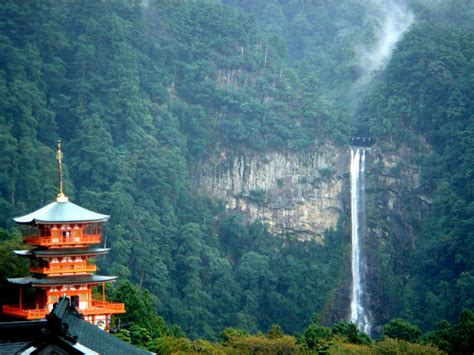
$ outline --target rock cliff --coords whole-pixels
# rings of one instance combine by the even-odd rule
[[[267,224],[271,232],[278,235],[289,234],[296,235],[302,239],[313,238],[320,241],[326,229],[335,228],[341,213],[347,213],[349,193],[349,158],[350,153],[348,148],[327,145],[311,152],[292,153],[272,152],[262,153],[248,152],[237,155],[223,152],[198,167],[194,182],[198,190],[207,193],[214,198],[223,201],[227,209],[236,209],[244,212],[249,221],[259,220]],[[413,243],[415,228],[429,202],[429,196],[422,195],[419,184],[420,173],[409,152],[403,149],[373,147],[367,150],[367,182],[368,224],[369,232],[377,238],[388,237],[390,229],[399,237],[409,237]],[[374,218],[383,220],[388,226],[382,228]],[[415,210],[410,212],[406,209],[416,206]],[[411,201],[410,205],[405,204],[407,200]]]
[[[323,150],[304,153],[290,153],[272,152],[257,154],[249,152],[237,155],[223,153],[217,158],[212,159],[200,167],[196,181],[198,189],[208,193],[213,197],[224,201],[227,209],[237,209],[245,213],[249,221],[259,220],[267,224],[271,232],[278,235],[287,234],[295,235],[300,239],[313,238],[321,242],[325,229],[335,228],[340,214],[344,210],[343,195],[349,167],[348,162],[349,156],[347,149],[325,146]]]
[[[350,184],[349,171],[350,149],[326,145],[314,151],[302,153],[269,152],[260,154],[249,152],[236,155],[224,152],[202,164],[197,169],[194,182],[198,190],[224,202],[227,209],[241,210],[249,221],[258,220],[267,224],[271,232],[277,235],[295,235],[299,240],[312,239],[322,243],[325,230],[336,227],[340,215],[350,221]],[[396,299],[392,299],[398,286],[389,283],[387,275],[402,275],[407,269],[397,261],[405,253],[410,253],[415,249],[420,223],[430,209],[430,197],[420,185],[420,167],[417,162],[420,152],[415,152],[403,147],[381,145],[366,149],[366,230],[361,245],[367,262],[366,279],[372,321],[376,334],[381,331],[380,326],[398,312]],[[351,271],[348,263],[347,271],[338,284],[334,299],[325,311],[325,318],[333,322],[344,318],[350,302]],[[345,228],[348,244],[350,229]],[[393,260],[387,264],[387,258]]]

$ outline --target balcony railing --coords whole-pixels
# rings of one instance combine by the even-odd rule
[[[99,244],[101,241],[101,234],[96,234],[94,235],[86,235],[64,236],[28,236],[24,237],[24,242],[31,245],[40,246],[49,246],[47,247],[56,246],[69,246],[74,245],[95,244]]]
[[[43,309],[35,308],[31,305],[22,305],[20,308],[20,305],[3,305],[2,310],[3,314],[18,318],[21,318],[29,320],[42,319],[46,317],[50,312],[47,307]],[[78,309],[79,312],[85,315],[95,315],[112,314],[125,313],[125,303],[117,303],[105,301],[92,300],[88,305],[87,309]]]
[[[96,271],[97,269],[96,265],[90,264],[83,262],[80,263],[57,263],[59,264],[50,263],[48,267],[30,267],[29,271],[33,273],[48,274],[74,273],[91,273]]]
[[[87,309],[82,309],[78,311],[85,315],[110,314],[125,313],[125,303],[118,303],[110,302],[106,301],[92,300],[89,305]]]
[[[22,305],[20,308],[20,305],[3,305],[2,310],[3,314],[8,315],[14,317],[21,318],[29,320],[42,319],[47,315],[51,312],[46,308],[42,309],[38,308],[29,308],[31,305],[28,307],[28,305]]]

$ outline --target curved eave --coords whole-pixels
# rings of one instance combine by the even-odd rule
[[[64,202],[53,202],[29,214],[19,217],[13,218],[14,221],[19,224],[44,224],[67,223],[85,223],[89,222],[96,223],[105,222],[111,217],[108,215],[100,214],[86,209],[71,202],[68,201]]]
[[[57,219],[55,220],[51,219],[45,220],[47,219],[33,219],[25,221],[25,220],[20,217],[18,218],[13,218],[14,221],[19,224],[31,225],[40,224],[63,224],[70,223],[68,224],[79,223],[99,223],[109,221],[107,220],[111,217],[107,215],[106,217],[98,219]]]
[[[95,284],[107,282],[112,282],[116,280],[117,276],[88,275],[87,275],[82,275],[78,276],[71,276],[49,277],[39,279],[31,276],[16,278],[6,278],[9,283],[21,286],[25,286],[30,285],[34,287],[54,286],[68,284]]]
[[[13,251],[16,255],[26,257],[48,257],[67,256],[76,255],[74,256],[87,255],[91,255],[95,256],[96,255],[107,254],[110,250],[110,248],[89,248],[85,249],[69,248],[61,248],[61,249],[31,250],[15,250]]]
[[[54,220],[47,220],[35,219],[31,222],[27,223],[21,223],[17,222],[17,223],[22,224],[44,224],[65,223],[99,223],[109,221],[107,220],[111,217],[110,216],[106,216],[106,217],[98,219],[74,219]]]
[[[29,257],[34,255],[31,250],[14,250],[13,253],[19,256],[25,257]]]

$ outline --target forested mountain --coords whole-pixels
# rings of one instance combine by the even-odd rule
[[[456,25],[449,21],[439,23],[423,22],[413,27],[394,54],[392,60],[369,95],[363,114],[376,136],[385,141],[392,139],[399,144],[412,147],[421,154],[412,157],[418,159],[421,166],[421,192],[431,198],[431,211],[422,222],[420,231],[412,252],[403,256],[399,253],[401,268],[396,272],[408,275],[407,280],[398,283],[403,286],[399,300],[403,302],[398,306],[405,317],[416,319],[427,328],[440,318],[453,319],[464,308],[473,308],[474,282],[473,226],[474,221],[473,206],[474,127],[473,85],[474,77],[474,33],[472,23],[464,28],[462,18],[457,17]]]
[[[240,215],[224,215],[220,205],[189,190],[187,168],[217,149],[297,149],[314,144],[314,136],[326,137],[329,133],[342,141],[347,128],[331,112],[332,108],[311,84],[313,76],[300,80],[285,62],[284,50],[275,45],[265,54],[269,42],[258,30],[254,21],[229,7],[205,3],[181,2],[161,2],[145,4],[130,2],[10,2],[2,3],[2,85],[5,99],[2,105],[2,226],[12,228],[11,217],[42,206],[55,196],[54,143],[59,137],[63,143],[68,179],[66,190],[73,200],[88,208],[112,215],[107,242],[114,252],[100,263],[104,271],[130,280],[151,292],[157,303],[159,312],[170,322],[179,324],[190,336],[214,337],[225,325],[254,330],[269,328],[275,322],[286,323],[289,331],[301,330],[316,313],[323,311],[327,295],[338,280],[338,273],[343,265],[345,245],[341,232],[331,232],[326,245],[274,239],[260,224],[244,226]],[[226,83],[225,75],[232,75],[233,79]],[[321,125],[313,125],[315,114]],[[339,132],[330,127],[341,124]],[[335,258],[329,250],[340,256]]]
[[[382,151],[413,150],[411,162],[422,167],[422,192],[430,204],[429,212],[421,222],[415,242],[393,238],[375,241],[373,260],[385,273],[377,286],[385,305],[382,321],[401,316],[427,331],[444,318],[455,323],[463,308],[474,309],[473,231],[474,99],[474,31],[472,23],[474,5],[468,1],[429,2],[414,0],[408,3],[416,21],[397,45],[388,64],[372,74],[363,92],[353,87],[365,73],[358,56],[376,40],[380,10],[376,2],[350,1],[126,1],[28,1],[4,0],[0,5],[0,178],[0,276],[26,275],[26,266],[9,253],[20,244],[19,233],[10,218],[35,210],[52,200],[56,193],[55,143],[60,138],[64,148],[67,193],[76,204],[113,216],[105,229],[111,253],[98,263],[102,271],[129,280],[109,291],[138,309],[126,316],[148,330],[155,337],[180,333],[166,325],[156,312],[170,324],[178,324],[189,337],[215,339],[225,327],[240,328],[250,332],[266,331],[277,322],[286,333],[296,334],[312,324],[316,334],[327,334],[312,320],[345,320],[338,291],[347,286],[350,270],[348,213],[342,213],[336,230],[327,230],[324,243],[271,235],[262,223],[246,223],[241,213],[225,210],[223,204],[192,189],[193,169],[211,156],[245,152],[303,152],[328,145],[345,146],[356,130],[375,136]],[[332,334],[348,334],[341,324]],[[14,296],[2,285],[4,300]]]

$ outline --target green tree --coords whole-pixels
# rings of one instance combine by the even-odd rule
[[[320,325],[316,323],[313,323],[305,329],[302,335],[300,340],[302,344],[304,344],[307,349],[318,352],[327,350],[329,346],[332,335],[331,329]]]
[[[117,301],[125,303],[127,312],[120,316],[121,323],[125,323],[132,322],[135,326],[128,329],[133,343],[143,345],[153,338],[172,334],[169,327],[166,324],[162,317],[157,314],[157,308],[148,291],[141,289],[127,281],[122,281],[118,288],[113,289],[112,298]]]
[[[405,320],[399,318],[395,318],[385,325],[384,326],[383,334],[388,337],[396,339],[405,340],[413,343],[418,341],[421,335],[421,330],[417,326],[410,323]]]

